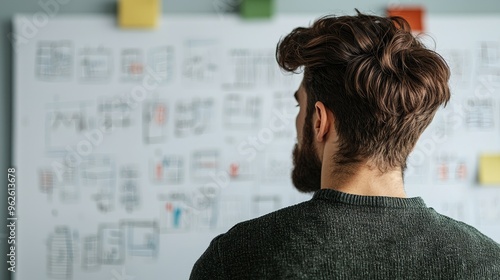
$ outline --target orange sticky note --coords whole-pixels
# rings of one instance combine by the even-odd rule
[[[159,21],[160,13],[160,0],[119,0],[118,9],[118,19],[120,27],[131,28],[153,28],[157,26]]]
[[[424,31],[423,17],[425,12],[423,7],[417,6],[408,6],[396,5],[388,7],[387,12],[387,16],[398,16],[404,18],[409,24],[413,32],[420,32]]]

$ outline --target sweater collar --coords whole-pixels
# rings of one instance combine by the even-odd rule
[[[322,189],[315,192],[312,199],[315,200],[327,200],[340,203],[352,205],[363,206],[381,207],[394,208],[425,208],[427,207],[425,203],[421,197],[403,198],[392,197],[378,196],[367,196],[357,195],[341,192],[331,189]]]

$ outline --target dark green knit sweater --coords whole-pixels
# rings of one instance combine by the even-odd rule
[[[256,219],[241,223],[214,239],[206,251],[195,264],[191,274],[191,279],[457,279],[500,279],[500,245],[470,226],[439,214],[432,209],[427,207],[421,198],[401,198],[358,196],[331,190],[318,190],[310,201],[279,210]]]

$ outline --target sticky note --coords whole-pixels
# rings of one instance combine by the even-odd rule
[[[480,156],[479,169],[479,180],[480,184],[489,185],[497,184],[500,185],[500,154],[484,154]]]
[[[269,18],[273,15],[273,10],[274,0],[244,0],[241,2],[240,11],[242,18]]]
[[[160,14],[160,0],[119,0],[118,9],[118,16],[119,26],[127,28],[152,28],[157,26],[159,20]]]
[[[408,22],[410,26],[412,31],[416,32],[420,32],[424,31],[423,16],[424,18],[424,8],[419,6],[412,6],[397,5],[393,6],[389,6],[387,10],[387,16],[398,16],[404,18]]]

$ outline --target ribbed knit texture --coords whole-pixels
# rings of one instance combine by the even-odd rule
[[[318,190],[310,201],[282,209],[259,218],[238,224],[227,232],[215,238],[193,268],[190,279],[375,279],[500,279],[500,245],[470,226],[439,214],[432,209],[427,207],[421,198],[403,198],[362,196],[343,193],[333,190]]]

